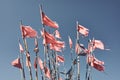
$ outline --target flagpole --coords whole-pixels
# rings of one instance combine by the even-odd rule
[[[26,53],[26,59],[28,60],[27,54],[29,54],[28,49],[26,38],[23,37],[23,41]],[[30,67],[28,64],[28,68],[30,76],[30,80],[33,80],[32,75],[31,65]],[[21,20],[20,27],[22,25],[22,21]]]
[[[26,80],[25,77],[24,64],[23,59],[23,55],[21,51],[20,53],[20,59],[22,63],[22,68],[21,72],[23,80]],[[18,40],[19,42],[20,45],[20,40]]]
[[[44,33],[45,31],[45,27],[42,21],[42,5],[39,5],[40,11],[41,19],[43,30]],[[46,47],[46,42],[44,45],[44,62],[46,62],[46,50],[47,52]],[[44,80],[46,80],[45,73],[44,74]],[[45,34],[44,37],[45,39]],[[45,65],[44,64],[44,66],[45,66]]]
[[[27,54],[29,54],[28,49],[27,43],[25,38],[23,38],[23,40],[26,52],[26,59],[28,60]],[[33,80],[32,75],[31,65],[30,67],[28,64],[28,67],[30,75],[30,80]]]
[[[38,80],[38,51],[39,53],[38,43],[37,36],[35,39],[35,47],[34,51],[36,54],[36,58],[35,56],[36,62],[36,66],[35,71],[36,75],[35,79],[36,77],[36,80]]]
[[[77,67],[78,71],[77,76],[77,80],[80,80],[80,56],[78,54],[77,59]],[[78,25],[78,21],[76,22],[77,26],[76,24],[77,32],[77,38],[76,43],[79,44],[79,38]]]

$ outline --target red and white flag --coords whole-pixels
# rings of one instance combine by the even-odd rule
[[[104,69],[104,62],[97,59],[93,56],[92,55],[88,55],[87,58],[87,63],[91,66],[99,71],[104,71],[105,67]]]
[[[88,29],[81,25],[78,25],[78,32],[85,36],[88,36],[89,32],[89,29]]]
[[[33,29],[31,28],[33,27],[21,25],[20,27],[23,39],[24,38],[33,38],[37,37],[37,32]]]
[[[20,69],[22,69],[22,66],[20,62],[20,58],[19,58],[15,59],[15,60],[11,62],[11,65]]]
[[[102,65],[98,65],[100,64],[93,63],[93,67],[99,71],[104,71],[105,67]]]
[[[46,16],[44,12],[41,10],[40,9],[41,13],[41,20],[42,24],[43,24],[52,28],[59,28],[58,24],[50,19],[50,18]]]
[[[50,70],[46,67],[44,69],[45,75],[49,80],[51,78],[50,74]]]
[[[28,51],[26,54],[26,66],[29,67],[31,66],[30,55]]]
[[[37,58],[35,58],[34,63],[34,68],[37,69]]]
[[[39,56],[38,58],[38,63],[41,70],[44,70],[44,67],[43,62],[40,58]]]
[[[77,54],[80,54],[81,50],[80,49],[80,45],[77,43],[76,42],[75,51]]]
[[[70,36],[68,36],[69,41],[69,45],[71,49],[73,44],[72,42],[72,38],[71,40]]]
[[[54,36],[53,35],[49,33],[44,30],[40,32],[42,33],[41,34],[43,37],[43,44],[52,44],[51,48],[53,46],[55,46],[60,48],[64,48],[65,47],[65,43],[61,41],[56,40]]]
[[[24,50],[20,42],[19,43],[19,48],[21,54],[22,52],[23,54]]]
[[[57,62],[64,62],[64,57],[63,57],[59,55],[56,56]]]
[[[59,47],[53,44],[50,44],[50,49],[58,52],[61,52],[61,47]]]
[[[61,39],[61,38],[60,34],[58,30],[55,30],[55,37]]]
[[[98,40],[94,40],[94,47],[99,49],[104,50],[104,45],[102,41]]]

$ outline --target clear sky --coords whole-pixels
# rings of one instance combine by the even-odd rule
[[[66,47],[63,53],[58,53],[65,56],[65,69],[67,70],[69,69],[71,64],[69,63],[71,62],[70,57],[70,50],[68,44],[68,35],[70,35],[75,45],[76,31],[76,21],[90,30],[89,36],[85,38],[81,38],[80,42],[84,44],[86,48],[87,46],[87,40],[93,38],[101,40],[105,45],[105,49],[106,48],[110,49],[110,51],[105,51],[97,50],[94,52],[97,58],[104,61],[105,63],[105,72],[100,72],[94,69],[93,68],[92,74],[93,80],[118,80],[120,79],[118,75],[120,74],[120,47],[119,49],[120,42],[120,38],[119,33],[120,35],[120,29],[119,25],[120,21],[120,1],[118,0],[67,0],[0,0],[0,55],[0,76],[1,80],[21,80],[21,77],[19,69],[15,68],[16,67],[11,66],[11,62],[18,57],[19,52],[18,39],[19,37],[22,43],[22,40],[19,26],[20,24],[20,20],[22,20],[24,25],[29,25],[36,30],[40,35],[40,30],[42,27],[41,20],[40,22],[39,4],[42,4],[44,12],[46,13],[46,15],[50,17],[50,18],[58,23],[60,28],[59,29],[60,32],[62,37],[62,40],[66,42]],[[34,44],[34,40],[32,39],[27,39],[30,53],[31,53],[32,63],[33,65],[33,60],[35,56],[35,53],[33,52]],[[84,80],[85,74],[85,57],[81,57],[81,80]],[[41,56],[43,55],[42,40],[43,39],[40,39],[39,44],[40,50],[39,55]],[[35,75],[34,72],[34,68],[33,71],[33,76]],[[28,78],[25,80],[29,80],[28,76],[25,76]],[[28,70],[26,68],[26,74]]]

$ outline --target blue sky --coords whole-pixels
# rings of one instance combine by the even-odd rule
[[[120,29],[119,25],[120,21],[120,1],[118,0],[98,0],[100,1],[92,0],[0,0],[0,53],[1,54],[0,59],[0,78],[3,80],[21,80],[21,78],[20,71],[12,66],[11,65],[11,61],[18,57],[19,52],[18,39],[19,37],[22,43],[21,35],[19,27],[20,23],[20,20],[22,20],[24,25],[29,25],[36,30],[40,35],[40,30],[42,27],[41,20],[40,22],[39,4],[42,4],[44,12],[46,13],[46,15],[50,17],[50,18],[58,23],[60,27],[59,30],[61,34],[62,38],[62,40],[66,42],[66,47],[63,53],[58,53],[64,55],[66,61],[64,67],[65,65],[66,70],[68,70],[69,69],[71,64],[69,63],[71,62],[70,57],[70,50],[68,44],[68,35],[70,35],[75,45],[76,31],[76,21],[77,21],[82,25],[86,27],[90,30],[89,36],[85,38],[81,38],[80,41],[82,43],[87,47],[87,40],[93,38],[101,40],[105,45],[105,49],[106,48],[110,49],[110,51],[105,51],[97,50],[94,52],[97,58],[104,61],[105,63],[105,72],[100,72],[94,69],[93,70],[92,72],[93,80],[99,80],[97,79],[106,80],[119,80],[118,74],[119,76],[120,72],[120,62],[119,64],[120,58],[120,47],[119,49],[120,41],[119,43],[120,39],[119,33],[120,35]],[[29,48],[31,55],[32,60],[34,59],[35,55],[33,51],[34,45],[34,40],[32,39],[27,39]],[[81,57],[81,80],[84,80],[85,66],[85,57]],[[41,38],[39,42],[40,50],[39,54],[41,57],[43,53],[42,40]],[[35,75],[34,72],[34,68],[33,71],[33,76]],[[28,76],[25,76],[28,78],[25,80],[29,80]],[[26,68],[26,74],[28,70]]]

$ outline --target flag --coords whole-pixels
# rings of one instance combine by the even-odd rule
[[[68,80],[71,80],[73,73],[73,67],[71,65],[71,67],[66,74],[68,75]]]
[[[44,69],[43,62],[40,58],[39,56],[38,58],[38,63],[41,70],[43,70]]]
[[[63,57],[59,55],[56,56],[57,62],[64,62],[64,57]]]
[[[89,52],[88,51],[84,46],[83,44],[78,45],[80,46],[80,54],[78,55],[85,56],[87,56],[85,55]]]
[[[90,65],[92,65],[93,60],[94,62],[94,57],[92,55],[88,54],[87,57],[87,63]]]
[[[45,74],[45,75],[49,80],[51,78],[50,74],[50,70],[46,67],[44,68]]]
[[[77,43],[76,42],[75,51],[77,54],[80,54],[81,50],[80,49],[80,45]]]
[[[40,9],[41,13],[41,20],[42,24],[43,24],[52,28],[59,28],[58,24],[50,19],[50,18],[46,16],[44,12],[41,10]]]
[[[94,40],[94,47],[99,49],[104,50],[104,44],[99,40]]]
[[[21,54],[22,52],[23,54],[24,50],[20,42],[19,43],[19,48]]]
[[[90,53],[94,51],[94,49],[93,42],[91,40],[89,44],[88,42],[88,53]]]
[[[30,55],[28,51],[26,54],[26,66],[29,67],[31,66]]]
[[[37,56],[34,61],[34,68],[37,69]]]
[[[61,41],[55,39],[55,37],[51,34],[49,33],[44,30],[40,32],[42,33],[41,34],[43,37],[43,44],[51,44],[60,48],[64,48],[65,47],[65,43]]]
[[[82,25],[78,25],[78,32],[85,36],[88,36],[89,32],[89,30],[83,26]]]
[[[11,62],[11,65],[20,69],[22,69],[22,66],[20,62],[20,58],[19,58],[15,59],[15,60]]]
[[[92,55],[88,55],[87,60],[88,64],[99,71],[104,71],[104,62],[97,59],[93,56]]]
[[[21,25],[20,27],[22,35],[23,38],[27,38],[25,37],[29,38],[33,38],[37,37],[37,32],[29,26],[27,26]]]
[[[61,48],[54,45],[55,44],[50,44],[50,49],[58,52],[61,52]]]
[[[36,37],[34,42],[35,44],[34,52],[37,53],[39,52],[38,43],[37,39]]]
[[[99,71],[104,71],[105,67],[102,65],[98,65],[100,64],[93,63],[93,67]]]
[[[69,41],[69,45],[71,49],[72,48],[72,44],[73,44],[71,39],[69,35],[68,37]]]
[[[58,30],[55,30],[55,37],[61,39],[61,38],[60,34]]]
[[[41,34],[43,38],[43,44],[45,44],[54,43],[56,39],[55,39],[53,35],[47,32],[43,29],[41,32]]]

